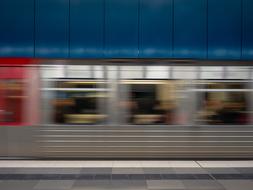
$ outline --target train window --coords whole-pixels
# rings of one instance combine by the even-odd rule
[[[52,102],[53,106],[54,114],[53,112],[54,118],[54,122],[61,124],[98,124],[104,122],[107,118],[105,110],[105,104],[107,97],[107,92],[105,88],[103,88],[106,84],[102,82],[88,81],[57,81],[55,85],[55,97]]]
[[[121,88],[125,88],[128,93],[128,97],[120,101],[121,108],[127,110],[125,115],[125,119],[126,123],[135,124],[186,124],[187,120],[187,114],[184,109],[180,109],[181,104],[186,97],[183,96],[185,88],[185,83],[181,81],[171,80],[131,80],[127,81],[121,81]]]
[[[231,124],[238,125],[249,124],[249,119],[250,111],[248,99],[250,95],[248,94],[250,93],[247,89],[247,83],[239,82],[214,82],[208,81],[210,82],[204,81],[206,82],[201,83],[198,92],[199,90],[198,96],[199,94],[200,99],[198,107],[197,118],[196,117],[197,123],[201,124],[220,125]]]
[[[22,123],[23,121],[22,115],[23,111],[22,112],[24,100],[26,97],[24,93],[24,90],[25,84],[24,80],[18,79],[6,79],[0,81],[0,123]]]

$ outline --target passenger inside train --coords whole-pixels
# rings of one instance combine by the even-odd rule
[[[145,81],[143,85],[143,81],[135,81],[135,84],[130,84],[128,88],[130,92],[129,99],[130,100],[129,105],[132,105],[128,108],[130,116],[128,122],[128,123],[133,124],[163,124],[167,125],[180,124],[184,124],[184,116],[179,116],[184,113],[179,109],[177,104],[180,104],[181,101],[180,96],[176,96],[178,89],[177,89],[181,84],[176,81],[162,80],[164,81]]]
[[[97,91],[100,89],[95,85],[98,85],[94,82],[84,81],[66,81],[64,82],[56,82],[56,88],[58,89],[56,92],[56,98],[53,100],[54,120],[55,123],[64,124],[97,124],[102,123],[106,120],[106,115],[101,113],[99,107],[98,102],[104,102],[106,99],[106,93],[102,91]]]
[[[232,124],[236,125],[243,124],[248,124],[249,120],[249,110],[247,110],[247,104],[248,106],[247,97],[248,93],[244,91],[245,87],[243,84],[220,83],[220,84],[215,83],[207,84],[206,92],[203,92],[204,99],[202,104],[198,113],[198,122],[205,124],[215,125],[224,124]]]

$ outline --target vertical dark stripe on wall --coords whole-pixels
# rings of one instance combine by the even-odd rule
[[[174,0],[172,0],[172,48],[171,57],[174,58],[174,39],[175,27],[174,12],[174,3],[175,5]]]
[[[209,55],[209,59],[225,59],[223,60],[232,59],[237,60],[241,58],[241,27],[241,1],[237,0],[210,0],[208,9],[208,19],[209,19],[208,23],[209,27],[208,29],[209,43],[209,47],[208,51]]]
[[[205,59],[206,57],[206,34],[207,36],[206,29],[206,6],[207,0],[196,0],[192,1],[188,0],[175,0],[174,3],[174,58],[194,59],[198,58]]]
[[[243,14],[243,10],[244,0],[241,0],[241,54],[240,59],[242,59],[243,55],[243,32],[244,34],[243,29],[243,21],[244,23]]]
[[[36,23],[37,27],[36,34],[36,56],[44,58],[68,58],[69,54],[69,38],[68,40],[69,34],[69,0],[36,0],[37,6],[36,4],[37,10]]]
[[[105,43],[106,31],[105,27],[106,21],[106,0],[103,0],[103,56],[105,59],[106,55],[106,48]]]
[[[27,0],[23,1],[17,0],[0,0],[0,28],[1,26],[0,33],[0,57],[34,57],[34,0]]]
[[[69,0],[68,4],[69,2],[69,8],[68,12],[69,10],[68,19],[68,58],[70,58],[70,43],[71,43],[70,39],[71,27],[70,28],[71,24],[70,26],[71,22],[70,24],[71,19],[70,21],[71,13],[70,15],[71,7],[70,1],[72,0]]]
[[[137,56],[139,59],[140,55],[140,31],[141,29],[140,30],[141,26],[140,28],[141,23],[140,16],[141,4],[141,0],[138,0],[138,56]]]
[[[172,58],[172,32],[173,28],[172,23],[172,0],[141,0],[140,8],[140,12],[139,35],[140,33],[139,40],[140,58]]]
[[[106,58],[138,58],[138,1],[134,0],[107,0],[106,3],[106,42],[105,46],[106,50]]]
[[[243,0],[243,12],[242,35],[242,59],[245,60],[252,60],[253,58],[253,19],[253,1],[251,0]]]
[[[67,6],[67,11],[66,18],[67,16],[66,21],[66,47],[67,51],[66,54],[66,58],[69,58],[70,56],[70,0],[69,0],[66,2],[68,7]]]
[[[71,29],[70,36],[70,58],[104,58],[104,16],[105,18],[104,11],[104,0],[70,0],[70,31]]]
[[[34,26],[33,41],[34,46],[33,49],[33,56],[35,59],[35,47],[36,43],[35,45],[36,33],[36,0],[34,0]]]
[[[37,22],[37,17],[38,11],[37,4],[38,6],[37,1],[38,0],[34,0],[35,4],[34,2],[34,24],[35,22],[34,27],[34,34],[35,32],[34,37],[34,57],[37,57],[37,48],[36,50],[37,42],[37,29],[38,31]]]
[[[209,16],[208,12],[209,8],[208,9],[209,5],[209,0],[207,0],[206,7],[206,57],[208,60],[209,54],[208,55],[209,47],[209,42],[208,44],[209,40],[208,29],[209,31],[208,25],[209,27],[208,20],[209,20],[208,17]]]

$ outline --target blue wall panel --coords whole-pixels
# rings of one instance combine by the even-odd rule
[[[138,17],[138,13],[139,5],[138,0],[106,0],[105,19],[105,49],[106,57],[121,58],[133,58],[138,57],[138,22],[139,24]]]
[[[19,0],[0,0],[0,57],[34,57],[34,0],[27,0],[23,1]]]
[[[253,60],[253,0],[0,0],[0,57],[18,57],[73,58],[167,58],[220,59],[242,59]]]
[[[166,57],[167,58],[172,56],[172,34],[173,26],[172,28],[173,8],[173,0],[140,0],[140,53],[140,57],[147,58],[153,57],[154,58],[162,58]]]
[[[209,0],[208,3],[208,58],[213,59],[241,59],[241,0]]]
[[[103,57],[103,48],[104,43],[103,39],[104,33],[104,0],[70,0],[70,11],[70,57],[77,58],[96,58]]]
[[[242,58],[245,59],[253,59],[253,0],[243,0],[243,37]]]
[[[205,59],[207,56],[207,0],[175,0],[174,3],[174,47],[173,52],[175,58],[200,58]]]
[[[36,23],[35,46],[35,55],[38,57],[47,57],[64,58],[68,57],[69,51],[69,0],[36,0]]]

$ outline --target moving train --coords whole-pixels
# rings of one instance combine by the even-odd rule
[[[134,60],[130,59],[98,60],[68,60],[12,58],[13,59],[0,59],[0,158],[7,158],[124,158],[128,159],[133,158],[147,159],[152,158],[248,158],[253,157],[253,85],[252,87],[253,68],[251,62],[205,61],[152,59],[142,59]]]

